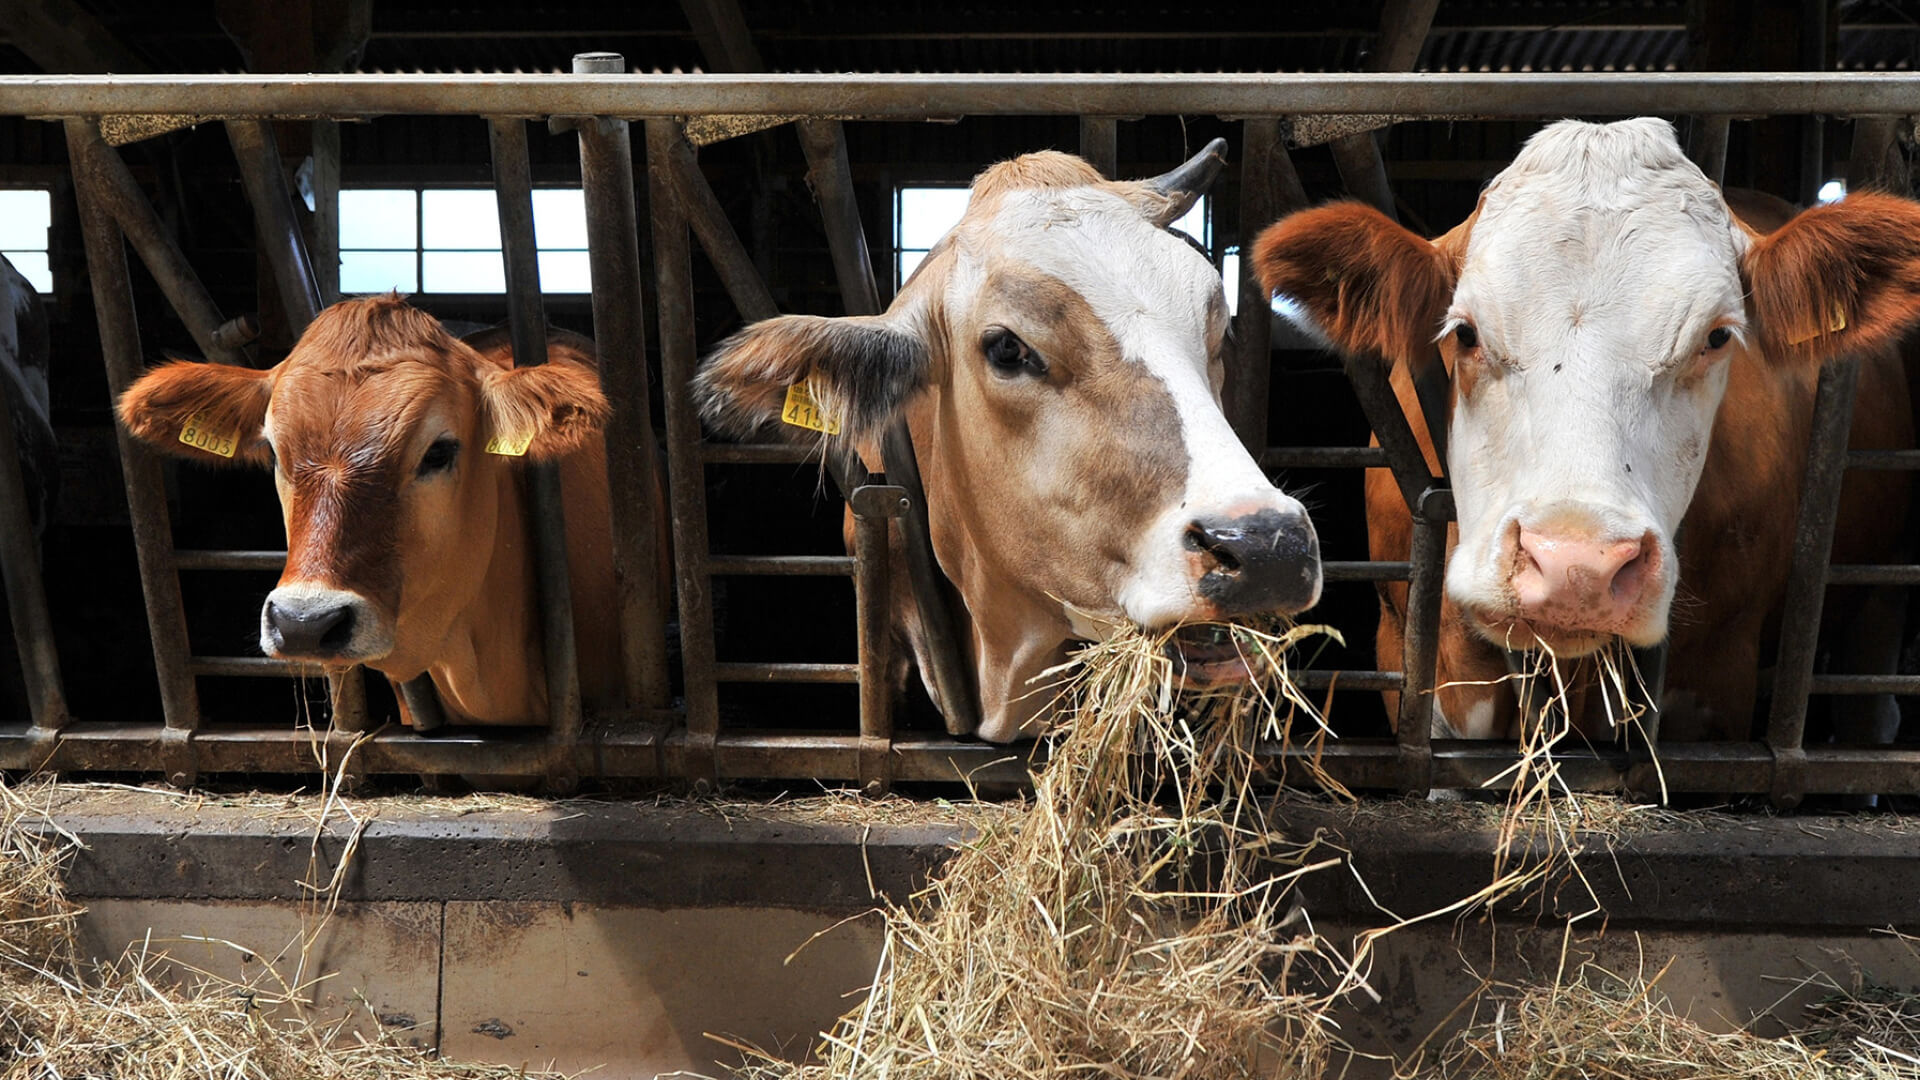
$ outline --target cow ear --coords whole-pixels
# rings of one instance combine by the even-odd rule
[[[1401,227],[1371,207],[1347,201],[1293,214],[1266,229],[1254,243],[1254,268],[1268,294],[1286,297],[1303,306],[1322,332],[1340,349],[1350,354],[1376,353],[1393,363],[1423,364],[1436,355],[1433,342],[1452,292],[1451,262],[1434,244]]]
[[[488,369],[482,377],[486,446],[488,452],[546,460],[561,458],[577,451],[602,433],[612,409],[602,390],[597,370],[572,359],[555,358],[536,366]]]
[[[272,455],[262,432],[270,395],[271,371],[211,363],[180,360],[150,370],[121,395],[115,408],[128,433],[159,451],[208,464],[270,464]]]
[[[695,396],[709,425],[721,432],[741,437],[786,414],[791,387],[802,386],[817,408],[817,420],[860,442],[878,434],[926,382],[930,360],[927,347],[919,336],[904,332],[889,317],[824,317],[794,315],[759,322],[719,344],[695,379]]]
[[[1881,193],[1856,193],[1837,202],[1807,210],[1773,232],[1754,241],[1744,262],[1755,334],[1765,357],[1818,363],[1848,352],[1873,351],[1896,344],[1908,329],[1920,322],[1920,204]]]

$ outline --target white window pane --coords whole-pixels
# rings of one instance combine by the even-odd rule
[[[591,279],[588,253],[584,251],[540,251],[537,257],[541,288],[544,293],[589,293],[591,289]]]
[[[928,253],[923,251],[903,251],[898,254],[898,281],[903,287],[915,270],[924,260]]]
[[[427,251],[423,257],[424,266],[422,291],[430,293],[505,293],[503,256],[498,249],[491,251],[453,252]]]
[[[1192,237],[1211,250],[1211,243],[1207,228],[1208,197],[1202,195],[1186,214],[1172,224],[1172,228],[1185,233]]]
[[[489,189],[475,190],[428,190],[423,193],[423,249],[498,249],[501,245],[497,207],[494,192]],[[464,290],[442,290],[433,285],[434,273],[429,268],[427,291],[468,291]],[[496,285],[491,291],[502,291],[502,287]],[[497,257],[494,272],[499,273]]]
[[[42,251],[10,251],[0,252],[37,291],[45,295],[52,295],[53,285],[50,269],[48,252]]]
[[[415,253],[411,251],[342,251],[340,266],[340,291],[347,294],[379,293],[394,290],[412,292],[417,290]]]
[[[1236,314],[1239,291],[1240,257],[1237,250],[1222,257],[1222,273],[1226,305],[1230,314]]]
[[[50,222],[50,194],[47,190],[18,189],[14,190],[0,190],[0,250],[46,250],[48,246],[48,233]]]
[[[416,193],[412,190],[376,189],[344,189],[339,194],[339,246],[344,249],[413,249],[416,244]]]
[[[930,249],[960,220],[964,213],[969,193],[967,188],[946,187],[942,188],[903,188],[899,190],[899,225],[895,245],[896,249]]]
[[[535,189],[531,195],[536,237],[536,246],[541,249],[584,249],[588,247],[583,193],[582,189]]]

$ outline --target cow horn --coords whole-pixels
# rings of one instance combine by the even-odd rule
[[[1169,200],[1165,209],[1153,216],[1155,225],[1166,226],[1182,217],[1218,177],[1226,163],[1227,142],[1222,138],[1215,138],[1187,161],[1167,173],[1142,182],[1148,189]]]

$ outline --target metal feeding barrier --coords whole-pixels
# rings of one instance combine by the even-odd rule
[[[536,467],[532,483],[550,713],[540,732],[369,730],[359,672],[333,677],[328,760],[358,774],[535,776],[564,792],[584,777],[851,780],[876,793],[899,781],[1024,780],[1024,754],[964,739],[895,733],[888,690],[889,520],[901,520],[915,596],[928,612],[949,601],[932,562],[910,444],[899,429],[884,440],[888,483],[871,482],[853,460],[827,461],[856,518],[853,556],[715,556],[708,547],[705,473],[708,467],[812,462],[817,447],[707,443],[687,387],[697,364],[690,251],[696,238],[741,316],[753,320],[778,311],[699,168],[683,128],[687,119],[727,114],[797,118],[848,314],[879,310],[840,120],[928,121],[971,115],[1079,115],[1085,155],[1112,172],[1115,118],[1155,114],[1212,114],[1240,123],[1242,238],[1306,202],[1279,131],[1284,116],[1527,117],[1653,113],[1694,115],[1696,157],[1717,179],[1729,116],[1818,113],[1852,117],[1884,147],[1893,118],[1920,113],[1920,76],[1883,74],[1177,75],[626,75],[621,57],[587,53],[571,75],[0,77],[0,113],[64,122],[110,390],[117,395],[141,372],[142,354],[124,248],[130,242],[210,362],[236,362],[231,332],[119,157],[99,136],[106,115],[221,117],[226,124],[268,261],[295,332],[314,317],[321,300],[267,121],[276,117],[368,117],[392,113],[482,117],[490,126],[515,364],[544,361],[525,124],[537,116],[578,135],[589,233],[593,322],[614,413],[607,435],[627,707],[614,716],[582,715],[556,471]],[[205,774],[310,772],[316,735],[286,723],[203,726],[195,681],[202,677],[314,674],[271,659],[193,655],[181,600],[180,570],[279,570],[284,552],[175,550],[158,457],[120,432],[120,448],[164,714],[163,724],[79,722],[68,713],[11,433],[0,409],[0,556],[32,708],[31,723],[0,729],[0,768],[159,771],[179,785]],[[1429,738],[1450,490],[1428,468],[1379,362],[1350,362],[1346,368],[1379,447],[1266,447],[1270,350],[1266,299],[1244,260],[1226,414],[1265,468],[1390,468],[1414,518],[1407,562],[1327,562],[1327,580],[1410,583],[1402,671],[1305,672],[1308,690],[1400,691],[1396,739],[1336,739],[1310,751],[1326,771],[1351,786],[1422,793],[1489,782],[1516,760],[1511,744]],[[1829,363],[1819,381],[1783,631],[1765,742],[1663,744],[1658,754],[1669,791],[1767,794],[1785,806],[1807,793],[1920,793],[1920,750],[1804,745],[1808,695],[1920,694],[1920,676],[1816,674],[1815,639],[1827,584],[1920,584],[1920,566],[1828,566],[1841,475],[1846,468],[1920,470],[1920,451],[1847,452],[1857,359]],[[718,662],[715,652],[712,577],[773,574],[852,577],[860,655],[854,663]],[[828,735],[732,731],[721,724],[717,688],[727,682],[858,684],[858,724]],[[643,122],[670,488],[669,506],[656,498],[630,119]],[[1566,751],[1561,774],[1575,788],[1650,790],[1644,749]],[[669,697],[667,600],[655,583],[657,515],[671,512],[684,699]],[[936,616],[934,691],[952,717],[975,709],[953,625]],[[435,714],[430,684],[400,688],[423,729]]]

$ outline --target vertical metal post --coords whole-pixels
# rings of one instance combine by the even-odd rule
[[[564,508],[557,462],[529,463],[529,505],[532,514],[548,710],[550,756],[547,767],[550,786],[568,791],[577,783],[578,771],[573,755],[582,731],[581,704],[570,580],[568,572]],[[511,337],[515,367],[534,367],[547,361],[546,324],[539,281],[526,122],[521,118],[490,117],[490,142],[504,260]]]
[[[3,578],[34,731],[42,738],[60,730],[69,720],[36,538],[33,533],[26,483],[21,469],[12,408],[0,399],[0,578]]]
[[[291,332],[297,339],[324,306],[302,231],[295,216],[291,196],[273,132],[267,121],[239,119],[224,121],[254,216],[257,239],[273,270],[275,282],[282,299]]]
[[[724,209],[700,169],[693,149],[682,133],[676,131],[668,148],[669,171],[688,223],[743,319],[757,321],[778,316],[779,309],[747,250],[725,214]]]
[[[1108,179],[1116,179],[1117,167],[1117,119],[1110,117],[1083,117],[1079,121],[1080,156],[1093,166]]]
[[[188,667],[188,637],[178,574],[172,562],[172,540],[159,457],[133,439],[121,425],[116,430],[165,721],[161,744],[161,762],[171,784],[188,787],[197,777],[191,738],[200,721],[197,691]],[[86,248],[91,285],[109,391],[115,400],[141,374],[141,347],[124,246],[118,225],[85,170],[75,176],[75,192]],[[83,159],[90,130],[85,121],[70,119],[66,123],[70,157]]]
[[[333,120],[319,120],[312,123],[312,162],[311,185],[314,201],[312,264],[321,305],[330,305],[340,300],[339,208],[341,161],[340,122]]]
[[[1228,360],[1225,402],[1228,419],[1249,451],[1257,455],[1266,449],[1271,377],[1271,301],[1256,275],[1251,250],[1258,234],[1283,214],[1306,207],[1306,196],[1280,136],[1278,119],[1243,120],[1238,233],[1239,280],[1225,283],[1225,288],[1237,290],[1237,310],[1234,320],[1235,347]]]
[[[1688,152],[1690,157],[1708,178],[1716,184],[1724,183],[1730,123],[1730,116],[1723,114],[1705,114],[1692,117],[1688,134]]]
[[[696,787],[710,787],[716,778],[715,749],[719,726],[711,596],[707,570],[708,540],[704,466],[700,453],[700,422],[689,392],[696,361],[689,230],[671,173],[670,153],[674,139],[681,137],[676,122],[665,118],[645,121],[649,191],[669,459],[669,471],[688,734],[684,768]]]
[[[663,556],[657,539],[664,509],[656,499],[661,491],[657,444],[651,413],[630,128],[625,120],[592,118],[578,127],[593,295],[593,324],[603,384],[615,407],[606,432],[614,530],[614,559],[621,617],[625,697],[630,706],[660,711],[670,706],[670,688],[665,646],[666,604],[659,575]],[[572,59],[575,74],[625,73],[625,58],[616,53],[586,53]]]
[[[891,623],[889,518],[897,517],[910,503],[905,489],[891,485],[870,485],[857,488],[847,500],[855,516],[855,576],[860,704],[859,776],[864,792],[871,797],[885,794],[891,785],[892,699],[890,680]]]
[[[1859,358],[1852,355],[1828,362],[1821,370],[1816,392],[1790,570],[1783,610],[1794,613],[1793,619],[1783,620],[1766,739],[1774,758],[1770,797],[1775,804],[1786,809],[1798,804],[1804,794],[1806,761],[1803,739],[1809,693],[1814,675],[1817,641],[1823,611],[1834,528],[1838,515],[1855,394],[1860,368]]]
[[[327,678],[331,710],[330,728],[335,732],[355,734],[367,732],[372,728],[366,706],[365,670],[358,665],[338,671],[328,671]]]

